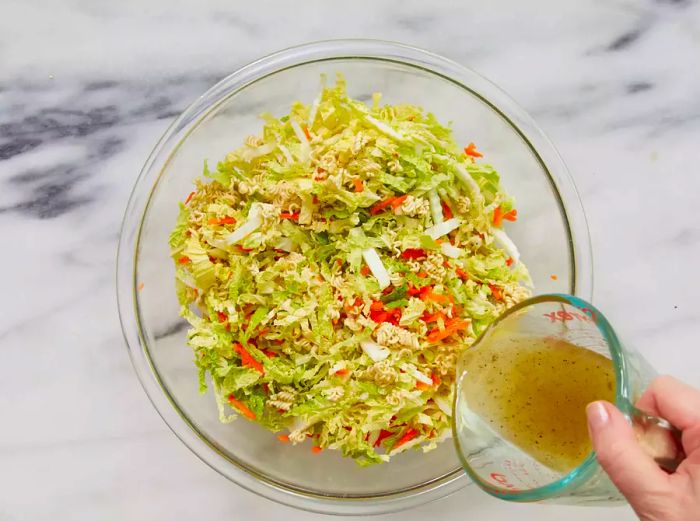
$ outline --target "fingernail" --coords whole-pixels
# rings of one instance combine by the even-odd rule
[[[589,426],[594,429],[600,428],[606,425],[610,418],[609,414],[603,403],[598,401],[599,402],[593,402],[587,405],[586,410]]]

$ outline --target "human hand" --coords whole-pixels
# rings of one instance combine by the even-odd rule
[[[612,404],[602,401],[592,402],[587,408],[589,430],[598,461],[642,521],[700,521],[700,391],[693,388],[671,377],[665,376],[655,379],[636,405],[640,409],[652,415],[664,418],[682,431],[682,445],[687,456],[674,473],[669,474],[660,469],[638,442],[632,427],[620,411]]]

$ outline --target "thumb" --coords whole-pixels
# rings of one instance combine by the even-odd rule
[[[589,431],[594,449],[599,463],[620,491],[633,505],[643,503],[662,492],[667,487],[668,477],[638,443],[632,427],[623,414],[613,405],[604,401],[597,401],[589,404],[586,409]]]

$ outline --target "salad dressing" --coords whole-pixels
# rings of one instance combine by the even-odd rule
[[[557,471],[566,472],[581,464],[592,449],[588,434],[585,410],[587,403],[598,400],[615,401],[615,376],[611,360],[597,353],[556,338],[532,338],[528,339],[504,339],[498,350],[473,351],[464,368],[475,376],[466,380],[462,391],[473,411],[481,416],[499,435],[543,464]]]

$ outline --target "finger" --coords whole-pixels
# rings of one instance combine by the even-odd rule
[[[700,391],[670,376],[660,376],[653,381],[636,404],[638,408],[650,414],[662,417],[682,431],[700,424]]]
[[[643,450],[638,443],[632,427],[622,413],[610,403],[602,401],[590,403],[586,409],[588,420],[589,432],[598,461],[622,494],[626,496],[630,502],[643,502],[657,497],[668,488],[668,477]]]

